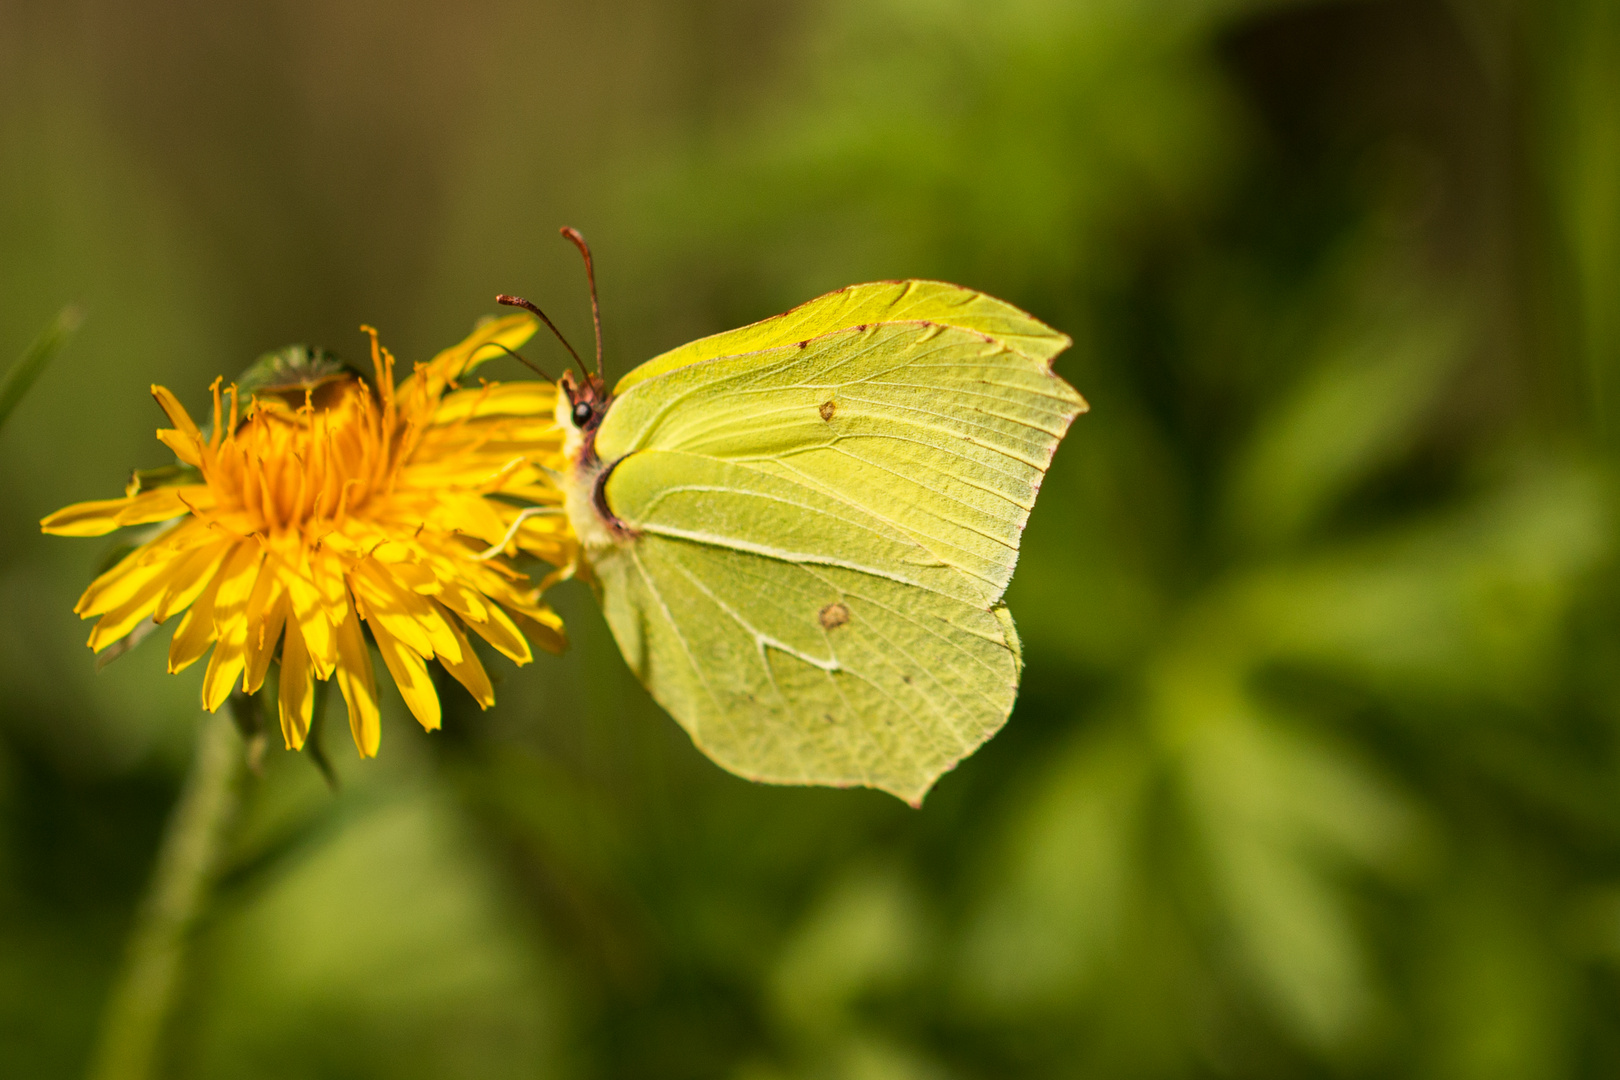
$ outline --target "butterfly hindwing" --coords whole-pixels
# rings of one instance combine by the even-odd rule
[[[625,541],[594,559],[608,620],[627,658],[649,689],[714,759],[742,775],[776,782],[868,785],[917,801],[939,775],[997,731],[1010,712],[1019,674],[1018,641],[1000,600],[1014,567],[1022,528],[1056,444],[1085,403],[1047,365],[1067,339],[1006,304],[953,286],[916,282],[854,287],[770,320],[676,350],[626,376],[596,438],[597,451],[612,467],[604,491],[606,508],[625,525]]]
[[[608,619],[631,666],[710,758],[739,775],[766,782],[871,786],[918,803],[935,778],[995,733],[1011,708],[1018,680],[1017,656],[1009,622],[974,605],[843,568],[788,562],[650,534],[597,566]]]

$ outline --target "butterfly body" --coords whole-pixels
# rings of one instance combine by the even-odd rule
[[[563,478],[565,512],[584,552],[586,568],[626,538],[626,532],[603,504],[603,487],[612,463],[602,461],[595,448],[595,437],[611,400],[599,376],[587,375],[582,382],[576,381],[571,372],[565,372],[559,381],[556,417],[565,434],[563,449],[566,462]]]
[[[771,319],[674,350],[631,371],[609,396],[597,379],[563,380],[557,415],[567,434],[566,508],[612,631],[631,668],[706,753],[733,772],[767,782],[873,786],[917,803],[936,778],[999,729],[1010,713],[1022,667],[1017,635],[1001,598],[1016,562],[1019,537],[1053,449],[1085,402],[1049,369],[1068,339],[1000,301],[944,283],[911,281],[850,287]]]

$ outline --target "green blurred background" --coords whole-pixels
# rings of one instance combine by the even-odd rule
[[[200,407],[208,381],[292,340],[362,356],[366,321],[408,362],[458,340],[501,290],[538,299],[576,340],[590,337],[583,278],[556,226],[578,225],[598,254],[610,373],[696,336],[769,315],[830,288],[879,277],[943,277],[1011,300],[1076,337],[1057,368],[1092,401],[1053,463],[1009,598],[1030,662],[1012,722],[913,811],[883,794],[752,787],[707,763],[629,677],[583,587],[556,590],[575,648],[518,671],[502,661],[494,711],[448,691],[445,731],[425,736],[392,701],[379,760],[365,764],[328,728],[342,791],[330,793],[307,758],[271,749],[189,971],[167,1075],[212,1078],[633,1078],[1408,1077],[1500,1080],[1620,1076],[1620,589],[1614,460],[1620,449],[1620,5],[1608,0],[792,0],[609,0],[596,4],[0,0],[0,364],[8,363],[67,301],[89,317],[0,438],[0,1076],[78,1076],[194,737],[201,667],[171,678],[151,645],[97,674],[71,607],[103,547],[38,535],[38,518],[67,502],[118,495],[130,467],[163,464],[150,381]]]

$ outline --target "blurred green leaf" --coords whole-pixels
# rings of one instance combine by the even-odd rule
[[[1280,659],[1306,659],[1360,675],[1399,692],[1434,690],[1533,705],[1558,663],[1565,619],[1613,543],[1611,510],[1602,474],[1581,463],[1531,460],[1518,462],[1508,480],[1488,496],[1439,520],[1309,561],[1254,576],[1245,585],[1246,624],[1265,639],[1257,645]]]
[[[6,420],[51,360],[66,346],[83,322],[83,314],[78,308],[70,306],[61,310],[51,324],[35,339],[22,356],[0,379],[0,428],[4,427]]]
[[[1545,210],[1552,220],[1557,263],[1546,279],[1558,292],[1541,298],[1571,316],[1566,327],[1550,326],[1551,334],[1564,336],[1548,345],[1572,350],[1589,393],[1588,408],[1600,418],[1612,448],[1620,417],[1620,200],[1614,193],[1620,189],[1620,9],[1605,0],[1570,0],[1541,9],[1528,25],[1528,44],[1537,54],[1530,90],[1541,120],[1535,131],[1537,164],[1547,191]]]
[[[1103,971],[1121,960],[1126,905],[1146,871],[1139,854],[1147,825],[1151,748],[1113,723],[1067,752],[1040,783],[1040,790],[1006,826],[1005,852],[993,862],[983,909],[971,924],[961,972],[970,999],[1004,1011],[1068,1000],[1097,987]]]
[[[1245,549],[1275,550],[1294,542],[1357,483],[1406,452],[1442,386],[1463,359],[1461,317],[1426,297],[1407,295],[1344,319],[1344,325],[1325,328],[1320,357],[1302,358],[1303,383],[1262,420],[1233,470],[1229,510],[1232,528]]]
[[[562,1075],[557,1000],[543,953],[526,937],[522,921],[504,899],[475,843],[444,798],[418,782],[388,780],[385,798],[365,797],[340,828],[318,838],[252,891],[215,928],[210,942],[219,975],[201,1009],[209,1019],[196,1050],[197,1065],[205,1074],[246,1077],[339,1072],[352,1076],[405,1077]],[[299,787],[321,803],[331,800],[306,766]]]
[[[1190,673],[1165,676],[1173,688],[1159,721],[1172,725],[1173,766],[1188,822],[1234,942],[1237,966],[1303,1040],[1329,1050],[1342,1048],[1365,1034],[1375,996],[1364,948],[1335,875],[1347,869],[1385,869],[1411,836],[1410,810],[1383,784],[1346,759],[1265,721],[1233,686],[1201,685]]]
[[[786,945],[776,967],[772,984],[773,1000],[785,1023],[808,1036],[836,1027],[847,1020],[846,1012],[862,993],[892,985],[914,971],[925,955],[927,920],[911,888],[896,871],[857,870],[822,897]]]
[[[1575,1049],[1572,1007],[1575,974],[1548,935],[1551,929],[1537,913],[1541,906],[1534,895],[1538,881],[1500,880],[1500,864],[1487,854],[1464,871],[1479,877],[1462,877],[1428,914],[1428,934],[1422,949],[1423,1006],[1432,1011],[1436,1034],[1423,1063],[1425,1074],[1446,1080],[1544,1080],[1569,1075]]]
[[[946,1075],[928,1056],[863,1022],[860,1007],[864,998],[905,988],[923,972],[933,945],[933,920],[910,883],[897,868],[867,867],[856,867],[820,897],[785,943],[768,983],[775,1014],[794,1050],[800,1076],[834,1076],[875,1080],[925,1080]]]

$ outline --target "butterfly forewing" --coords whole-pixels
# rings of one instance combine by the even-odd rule
[[[634,384],[675,369],[718,357],[751,353],[812,338],[841,329],[886,322],[925,321],[962,328],[995,339],[1033,359],[1048,363],[1071,344],[1070,339],[1016,308],[987,295],[944,282],[923,280],[877,282],[846,287],[808,302],[778,316],[694,341],[649,360],[625,376],[614,390],[618,395]]]
[[[838,331],[797,345],[700,363],[640,383],[615,403],[598,443],[623,437],[628,450],[675,450],[744,466],[862,510],[913,539],[942,564],[977,582],[986,603],[1000,597],[1011,577],[1021,533],[1057,441],[1081,406],[1077,395],[1036,361],[963,329],[907,322]]]

